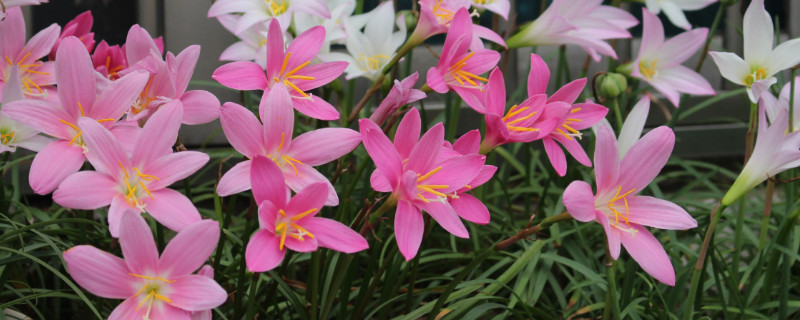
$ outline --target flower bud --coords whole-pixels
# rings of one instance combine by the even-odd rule
[[[616,99],[620,93],[624,92],[627,88],[627,82],[626,77],[622,75],[617,73],[608,73],[599,77],[600,85],[599,92],[601,97],[608,99]]]

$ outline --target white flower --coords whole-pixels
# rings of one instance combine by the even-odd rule
[[[225,61],[253,61],[260,65],[262,68],[266,68],[266,63],[267,51],[266,47],[267,43],[267,30],[268,28],[266,23],[257,23],[236,35],[241,39],[224,50],[220,56],[220,60]],[[222,26],[233,33],[238,21],[242,16],[231,14],[227,14],[216,17]],[[292,38],[288,32],[283,32],[284,42],[290,42]]]
[[[326,3],[330,12],[330,18],[324,18],[308,14],[296,14],[294,21],[295,30],[298,35],[316,26],[320,25],[324,27],[326,32],[325,37],[325,41],[320,52],[325,53],[330,52],[330,44],[346,44],[347,33],[345,29],[345,21],[358,25],[358,29],[364,26],[366,19],[366,14],[352,16],[356,6],[355,0],[328,0]]]
[[[718,0],[646,0],[645,2],[648,10],[657,15],[663,10],[664,13],[672,24],[686,30],[691,29],[691,25],[684,15],[683,11],[692,11],[702,9]]]

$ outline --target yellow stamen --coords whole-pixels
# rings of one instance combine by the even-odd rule
[[[304,97],[307,98],[310,96],[307,94],[294,84],[287,79],[287,80],[284,80],[284,84],[290,87],[296,91],[298,93]]]
[[[438,172],[442,169],[442,167],[438,167],[421,176],[417,178],[417,182],[421,182],[429,178],[433,175]]]
[[[317,211],[318,210],[317,208],[313,208],[301,213],[296,215],[289,220],[292,221],[296,221],[301,219],[308,215],[313,213]]]
[[[299,172],[294,163],[292,163],[292,159],[293,160],[296,162],[300,163],[300,162],[291,158],[287,156],[283,155],[284,156],[280,156],[284,159],[285,163],[289,164],[293,169],[295,172],[296,176],[299,176]]]
[[[305,229],[298,225],[294,223],[291,223],[289,224],[297,230],[298,230],[304,235],[306,235],[312,238],[314,238],[313,234],[309,232]],[[302,236],[301,239],[299,240],[302,240]]]
[[[640,73],[645,76],[646,79],[650,80],[657,72],[655,69],[657,63],[657,59],[653,60],[649,68],[644,61],[639,63]]]
[[[279,214],[284,217],[286,217],[286,214],[284,210],[283,209],[279,209]]]
[[[281,231],[281,236],[279,244],[279,250],[283,250],[283,246],[284,247],[287,234],[288,228],[284,227]]]
[[[529,107],[525,107],[519,108],[518,105],[513,105],[506,114],[503,119],[505,121],[509,120],[512,117],[528,109],[529,109]]]
[[[283,146],[285,139],[285,133],[282,132],[281,135],[281,140],[279,146],[277,150],[277,152],[280,152]]]
[[[538,131],[541,129],[537,128],[520,127],[516,126],[507,126],[508,129],[512,131],[518,131],[531,132]]]
[[[286,69],[288,62],[289,59],[291,55],[291,52],[287,52],[286,54],[280,70],[279,75],[283,75]],[[278,81],[276,78],[276,82]]]

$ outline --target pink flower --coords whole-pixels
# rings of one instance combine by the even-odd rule
[[[9,67],[16,65],[20,70],[19,75],[21,84],[25,88],[24,95],[41,98],[47,97],[49,91],[54,90],[51,86],[55,84],[54,63],[38,61],[49,53],[58,38],[60,28],[57,24],[53,24],[33,36],[29,41],[25,43],[26,36],[25,25],[21,9],[15,7],[7,9],[7,15],[0,25],[0,59],[4,59],[0,63],[0,92],[2,92],[4,85],[10,79],[5,79],[9,74]],[[0,102],[4,101],[0,94]]]
[[[411,109],[400,123],[393,144],[376,124],[367,119],[360,119],[359,124],[365,148],[378,168],[371,178],[371,184],[376,191],[385,192],[392,192],[392,199],[397,201],[397,206],[394,224],[396,237],[399,249],[407,261],[416,256],[425,229],[421,210],[425,211],[446,230],[457,237],[468,238],[469,234],[452,205],[448,201],[448,194],[462,190],[478,176],[484,166],[485,157],[477,154],[448,156],[439,162],[443,148],[444,128],[440,122],[418,140],[421,123],[417,109]]]
[[[171,146],[176,142],[182,111],[176,103],[171,103],[162,107],[143,128],[133,149],[133,157],[128,157],[121,143],[103,126],[92,119],[82,118],[77,123],[83,131],[83,138],[87,146],[92,152],[89,160],[97,171],[85,171],[76,173],[67,177],[53,194],[53,200],[64,207],[87,210],[91,210],[110,205],[108,215],[109,229],[112,236],[118,236],[119,223],[124,211],[132,209],[138,212],[146,212],[169,229],[179,231],[201,219],[198,210],[186,196],[166,187],[193,174],[209,161],[209,156],[201,152],[191,151],[172,153]]]
[[[319,51],[325,36],[325,29],[320,26],[311,29],[301,34],[284,50],[284,41],[278,20],[273,19],[269,26],[267,45],[267,61],[266,74],[258,64],[248,61],[242,61],[225,64],[216,70],[211,77],[228,87],[239,90],[264,90],[264,98],[277,86],[280,90],[286,90],[292,98],[292,104],[295,109],[310,117],[322,120],[334,120],[339,118],[339,113],[331,104],[318,97],[306,92],[329,83],[343,73],[347,66],[347,62],[328,62],[309,65]]]
[[[130,67],[124,70],[121,74],[141,70],[147,70],[151,75],[148,83],[140,94],[139,99],[132,105],[128,111],[126,119],[130,121],[136,120],[143,121],[162,105],[175,100],[184,109],[182,123],[191,125],[207,123],[218,118],[220,105],[219,100],[210,92],[203,90],[186,90],[190,81],[200,54],[200,45],[189,46],[176,56],[169,51],[166,56],[166,60],[162,59],[156,43],[145,30],[137,25],[133,25],[129,31],[126,43],[126,57]]]
[[[52,141],[48,138],[40,135],[39,131],[26,125],[19,123],[0,112],[0,153],[5,152],[15,152],[17,147],[21,147],[36,152],[40,151]],[[18,66],[11,66],[7,68],[9,72],[8,82],[6,82],[2,93],[5,99],[5,105],[15,101],[25,99],[20,81]]]
[[[606,5],[602,5],[603,0],[554,0],[552,4],[534,21],[524,26],[514,35],[508,39],[509,48],[516,48],[528,46],[572,44],[581,46],[595,61],[599,61],[602,55],[617,59],[615,51],[605,40],[631,37],[627,29],[638,24],[638,20],[631,14],[621,9]]]
[[[213,3],[208,12],[208,18],[216,17],[224,14],[237,13],[244,13],[239,19],[233,32],[237,35],[252,26],[258,23],[270,23],[273,21],[279,22],[280,26],[283,26],[282,31],[286,31],[291,23],[293,17],[299,14],[308,14],[323,18],[330,18],[331,16],[327,7],[321,0],[220,0]]]
[[[383,122],[403,105],[411,104],[412,103],[425,98],[426,94],[419,90],[413,88],[420,75],[416,72],[401,81],[395,80],[393,87],[370,117],[369,119],[379,125],[383,124]]]
[[[493,50],[483,49],[473,50],[469,49],[473,26],[467,9],[460,9],[455,15],[447,35],[440,59],[436,67],[430,68],[427,74],[427,83],[435,92],[444,93],[453,90],[471,107],[479,113],[485,113],[483,102],[485,94],[483,85],[489,80],[478,75],[489,71],[496,65],[500,58],[500,54]]]
[[[129,126],[115,125],[125,111],[135,100],[147,81],[147,73],[134,72],[113,82],[98,92],[95,80],[96,73],[92,65],[89,54],[81,41],[74,37],[67,37],[62,42],[58,51],[55,66],[59,101],[55,102],[32,100],[22,100],[13,102],[3,106],[3,112],[11,118],[58,139],[49,144],[36,155],[31,166],[29,181],[32,188],[37,194],[46,194],[52,192],[66,177],[80,169],[84,162],[86,153],[91,151],[86,147],[78,122],[79,118],[84,117],[100,122],[122,141],[133,142],[136,137]]]
[[[91,30],[93,23],[93,17],[90,11],[85,11],[77,16],[66,24],[62,30],[60,35],[54,45],[48,57],[48,59],[52,61],[56,58],[56,52],[61,41],[68,36],[74,36],[80,39],[84,44],[89,52],[92,52],[95,44],[94,34]]]
[[[119,241],[124,260],[89,245],[78,245],[64,252],[63,256],[68,272],[77,283],[92,294],[109,299],[124,299],[109,316],[110,320],[125,319],[190,319],[193,312],[199,312],[219,307],[227,298],[227,294],[223,288],[210,277],[192,273],[202,266],[212,253],[217,243],[220,234],[218,222],[211,220],[204,220],[196,223],[178,233],[167,245],[160,257],[151,231],[141,215],[130,213],[123,214]]]
[[[633,258],[647,272],[661,282],[673,286],[675,282],[675,274],[668,255],[658,241],[644,226],[675,230],[682,230],[696,227],[697,223],[685,210],[671,202],[653,197],[636,195],[656,177],[666,163],[674,145],[674,134],[668,127],[662,126],[651,131],[634,144],[620,160],[617,144],[613,131],[607,126],[601,125],[598,129],[596,151],[594,156],[597,191],[593,194],[591,186],[583,181],[574,181],[564,191],[563,202],[568,212],[577,220],[583,222],[596,221],[604,227],[607,238],[609,250],[613,259],[618,259],[621,243]]]
[[[484,204],[478,199],[467,192],[488,182],[494,175],[498,168],[491,165],[483,165],[476,177],[466,185],[450,194],[447,194],[448,201],[455,211],[458,216],[465,220],[478,224],[484,225],[490,223],[490,213]],[[480,131],[476,129],[466,133],[455,142],[452,146],[446,140],[445,148],[440,155],[440,162],[449,157],[479,154],[481,140]]]
[[[127,61],[125,57],[125,52],[119,45],[109,46],[105,40],[102,40],[96,47],[91,56],[92,58],[93,64],[96,70],[110,80],[115,80],[119,78],[119,72],[128,67]]]
[[[486,109],[485,120],[487,125],[486,130],[486,138],[481,144],[484,154],[500,145],[515,142],[531,142],[549,134],[557,123],[560,117],[553,117],[547,120],[538,121],[543,114],[545,106],[547,106],[549,112],[544,116],[569,113],[570,105],[563,102],[555,102],[546,104],[547,96],[541,93],[533,95],[518,105],[514,105],[506,113],[506,91],[502,72],[497,68],[490,74],[486,89]],[[532,69],[531,74],[536,70]]]
[[[488,10],[493,12],[501,16],[506,20],[508,20],[508,16],[510,9],[510,0],[472,0],[472,6],[484,10]]]
[[[335,190],[327,178],[312,167],[330,162],[350,152],[360,144],[361,136],[353,130],[345,128],[324,128],[305,133],[293,139],[294,114],[291,105],[291,99],[286,89],[277,88],[261,99],[261,118],[263,126],[255,115],[245,108],[235,103],[227,103],[222,107],[221,124],[227,139],[235,149],[250,159],[239,163],[223,175],[217,187],[217,193],[221,196],[226,196],[251,189],[250,171],[251,161],[257,156],[264,156],[275,161],[283,174],[287,185],[297,193],[312,184],[323,183],[328,186],[326,205],[338,205],[338,199]]]
[[[644,80],[664,95],[674,106],[679,107],[680,93],[685,93],[699,95],[711,95],[715,93],[708,81],[699,74],[681,64],[695,53],[704,44],[708,29],[700,28],[682,33],[665,42],[663,25],[656,15],[643,8],[643,31],[642,40],[637,59],[632,62],[632,76]]]
[[[368,243],[362,236],[345,225],[334,220],[316,216],[324,204],[328,187],[325,183],[314,183],[300,191],[292,198],[288,199],[282,172],[275,162],[263,156],[257,156],[252,160],[251,177],[253,184],[253,195],[259,207],[258,213],[260,230],[255,233],[247,245],[245,257],[249,271],[262,272],[273,269],[282,262],[287,247],[297,252],[311,252],[323,247],[346,253],[354,253],[368,248]]]
[[[564,153],[557,144],[561,144],[579,163],[591,167],[591,162],[578,141],[582,136],[580,131],[589,128],[604,118],[608,112],[608,109],[587,99],[585,103],[574,103],[584,88],[587,79],[583,78],[571,82],[565,85],[553,94],[547,101],[547,105],[538,121],[548,121],[555,118],[555,128],[546,136],[542,138],[545,150],[556,172],[561,176],[565,175],[567,168],[566,158]],[[549,79],[550,73],[549,69],[539,55],[531,54],[531,69],[528,80],[528,96],[534,96],[540,94],[545,94]],[[553,102],[562,102],[570,105],[569,110],[565,112],[564,106]]]
[[[472,1],[468,0],[419,0],[420,14],[416,27],[409,38],[408,42],[417,44],[421,43],[428,38],[435,35],[448,32],[452,22],[455,20],[456,13],[462,9],[468,10]],[[482,49],[483,45],[480,39],[482,38],[496,43],[504,47],[506,46],[505,41],[496,33],[490,29],[479,25],[474,25],[470,37],[466,40],[472,50]]]

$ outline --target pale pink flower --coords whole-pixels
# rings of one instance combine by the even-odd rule
[[[83,42],[89,52],[92,52],[95,45],[94,33],[91,30],[93,23],[93,17],[90,11],[86,11],[76,16],[73,20],[70,21],[62,28],[61,33],[51,51],[48,57],[48,59],[52,61],[56,58],[56,52],[61,41],[68,36],[75,36]]]
[[[408,41],[410,43],[418,44],[430,37],[439,34],[448,32],[457,12],[462,9],[468,10],[471,4],[471,0],[419,0],[419,5],[420,15],[416,26]],[[480,39],[482,38],[496,43],[504,47],[506,46],[505,41],[496,33],[491,29],[478,25],[474,25],[470,38],[466,40],[472,50],[482,49],[483,45]]]
[[[236,35],[239,40],[228,47],[220,54],[220,61],[255,61],[262,69],[266,67],[268,25],[263,23],[257,23]],[[217,15],[217,19],[223,27],[232,33],[240,16],[233,14]],[[288,32],[283,34],[286,40],[291,40],[291,36]]]
[[[0,92],[2,92],[4,85],[8,81],[9,68],[15,66],[20,69],[18,74],[26,96],[44,98],[48,96],[48,91],[54,91],[53,85],[56,80],[54,73],[54,62],[44,62],[38,61],[49,53],[57,39],[61,29],[57,24],[53,24],[36,34],[26,43],[26,29],[21,9],[15,7],[7,9],[7,15],[4,21],[0,22],[0,72]],[[0,94],[0,102],[4,101]]]
[[[699,28],[682,33],[665,42],[663,25],[657,16],[643,8],[643,35],[637,59],[632,62],[632,76],[644,80],[664,95],[675,107],[679,106],[680,93],[685,93],[697,95],[711,95],[715,93],[708,81],[695,71],[682,65],[681,64],[692,56],[699,49],[703,46],[708,32],[708,28]]]
[[[394,223],[396,239],[400,251],[407,261],[417,255],[425,227],[421,211],[425,211],[446,230],[457,237],[468,238],[469,234],[456,211],[448,200],[448,194],[462,190],[478,176],[484,166],[485,157],[477,154],[451,156],[439,161],[443,148],[444,128],[441,123],[434,126],[418,140],[421,124],[417,110],[412,108],[400,123],[393,144],[378,126],[368,119],[360,119],[359,124],[365,148],[377,167],[371,178],[371,184],[376,191],[385,192],[392,192],[392,199],[397,201],[397,206]],[[482,222],[480,216],[475,219]]]
[[[20,123],[8,117],[4,114],[0,112],[0,153],[5,152],[13,152],[19,147],[37,152],[52,142],[49,138],[39,135],[39,131],[26,125]],[[25,99],[19,77],[19,68],[15,66],[7,67],[9,73],[8,82],[6,82],[2,92],[5,99],[5,104],[15,101]]]
[[[416,72],[401,81],[395,80],[393,87],[370,117],[369,119],[379,125],[382,125],[385,120],[395,112],[403,105],[411,104],[412,103],[425,98],[426,94],[419,90],[413,88],[420,75]]]
[[[782,89],[777,99],[768,91],[761,96],[762,101],[759,102],[764,105],[765,111],[770,123],[777,121],[777,118],[781,110],[786,110],[787,114],[789,113],[791,98],[791,82],[787,82]],[[793,108],[794,114],[790,115],[792,124],[792,131],[800,130],[800,76],[795,77],[795,89],[794,106]]]
[[[148,122],[141,131],[133,149],[133,156],[129,157],[121,143],[103,126],[92,119],[82,118],[77,123],[83,131],[83,139],[92,153],[88,158],[97,171],[83,171],[71,175],[64,180],[53,194],[53,201],[65,207],[86,210],[92,210],[110,205],[108,212],[109,229],[112,236],[118,236],[119,225],[123,212],[132,209],[138,212],[146,212],[169,229],[179,231],[201,219],[198,210],[186,196],[168,187],[172,184],[189,176],[194,173],[207,163],[209,156],[203,152],[189,151],[173,153],[171,147],[176,141],[181,117],[181,109],[175,102],[162,107]]]
[[[617,59],[615,51],[605,40],[631,37],[627,29],[638,24],[638,20],[631,14],[621,9],[606,5],[602,5],[603,0],[554,0],[552,4],[534,21],[524,26],[514,35],[508,39],[508,47],[513,48],[531,46],[572,44],[581,46],[595,61],[600,61],[601,55]]]
[[[286,31],[290,25],[294,16],[308,14],[324,18],[330,18],[330,13],[326,5],[321,0],[218,0],[213,3],[208,12],[208,18],[216,17],[224,14],[237,13],[243,14],[239,19],[233,32],[237,35],[257,23],[270,23],[275,20],[283,27],[281,31]]]
[[[58,84],[58,101],[54,102],[34,100],[19,100],[3,106],[3,112],[11,118],[58,139],[41,150],[34,159],[30,169],[29,181],[32,188],[37,194],[46,194],[52,192],[66,177],[80,169],[84,162],[86,153],[90,152],[83,140],[82,131],[78,123],[79,118],[84,117],[95,120],[111,130],[119,140],[133,143],[136,138],[130,127],[117,125],[117,121],[134,101],[147,82],[147,73],[134,72],[113,82],[98,92],[96,82],[96,74],[87,50],[81,41],[74,37],[67,37],[62,42],[58,51],[55,66],[56,79]]]
[[[191,319],[193,313],[216,308],[227,300],[227,292],[208,275],[193,274],[211,255],[218,241],[220,231],[218,223],[212,220],[200,221],[179,232],[167,245],[160,257],[152,233],[144,219],[138,214],[128,212],[123,215],[121,224],[119,241],[124,260],[118,257],[89,245],[78,245],[64,252],[63,256],[68,272],[79,285],[91,293],[106,299],[124,299],[107,318],[111,320],[126,319]]]
[[[264,90],[263,98],[267,96],[271,90],[276,88],[286,91],[291,96],[293,108],[310,117],[322,120],[332,120],[339,119],[339,112],[329,103],[319,97],[305,92],[329,83],[341,75],[347,66],[347,62],[328,62],[309,65],[319,51],[326,33],[323,27],[313,28],[301,34],[284,50],[284,41],[278,20],[272,20],[268,32],[266,73],[256,62],[242,61],[225,64],[217,69],[211,77],[228,87],[239,90]]]
[[[465,220],[478,224],[484,225],[490,223],[490,212],[480,200],[467,192],[488,182],[494,175],[498,167],[491,165],[483,165],[478,174],[475,178],[463,187],[447,195],[448,202],[453,208],[458,216]],[[480,131],[476,129],[468,132],[458,139],[451,146],[449,142],[445,141],[445,149],[442,150],[439,161],[443,161],[450,157],[468,155],[474,155],[479,153],[481,141]]]
[[[538,121],[550,121],[555,118],[555,128],[542,138],[546,153],[557,174],[563,177],[566,173],[567,167],[565,154],[557,144],[561,144],[580,164],[590,167],[592,164],[578,140],[582,138],[581,130],[587,129],[604,118],[608,112],[607,108],[592,102],[588,99],[583,103],[574,103],[581,93],[586,83],[586,78],[581,78],[565,85],[553,94],[548,100],[543,112]],[[531,54],[531,69],[528,80],[528,96],[534,96],[545,93],[549,81],[550,73],[549,69],[539,55]],[[562,104],[554,104],[560,102],[570,105],[569,109],[565,110]]]
[[[653,197],[636,195],[656,177],[666,163],[674,145],[674,133],[667,127],[662,126],[651,131],[634,144],[621,160],[617,148],[617,142],[610,127],[602,125],[598,129],[597,140],[594,158],[597,190],[594,194],[591,186],[583,181],[573,181],[564,191],[563,202],[568,212],[577,220],[583,222],[596,221],[602,225],[606,233],[609,251],[613,259],[619,259],[620,243],[636,262],[648,273],[661,282],[674,287],[675,281],[675,273],[669,257],[661,245],[645,226],[673,230],[683,230],[697,227],[697,222],[683,209],[674,203]]]
[[[311,252],[323,247],[346,253],[354,253],[368,248],[368,243],[362,236],[345,225],[334,220],[316,216],[325,203],[328,186],[323,183],[314,183],[303,189],[289,200],[287,196],[286,184],[283,180],[284,174],[275,162],[263,156],[256,156],[252,161],[250,176],[253,183],[253,195],[258,207],[258,214],[260,230],[255,233],[247,245],[245,257],[249,271],[262,272],[273,269],[282,262],[287,248],[297,252]]]
[[[307,132],[293,139],[294,116],[289,95],[285,89],[277,88],[261,99],[261,121],[251,112],[242,106],[229,102],[223,105],[220,121],[225,135],[232,146],[249,159],[237,164],[222,176],[217,187],[217,193],[221,196],[226,196],[251,189],[250,170],[252,159],[260,155],[272,159],[280,167],[287,185],[296,193],[314,183],[323,183],[328,186],[326,205],[338,205],[338,198],[334,188],[326,177],[313,168],[337,159],[353,150],[360,144],[361,138],[357,131],[345,128],[324,128]]]
[[[472,0],[472,6],[479,9],[491,11],[501,16],[506,20],[508,20],[508,16],[510,9],[510,0]]]
[[[500,58],[500,54],[493,50],[486,49],[470,50],[470,40],[472,39],[473,25],[467,9],[461,8],[455,15],[446,37],[440,58],[436,66],[429,69],[427,75],[427,85],[438,93],[445,93],[451,90],[455,91],[467,104],[479,113],[485,113],[483,102],[485,94],[484,85],[489,80],[479,75],[489,71],[496,65]]]

